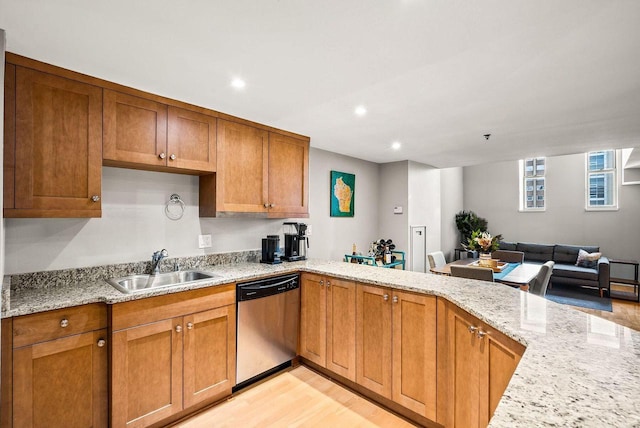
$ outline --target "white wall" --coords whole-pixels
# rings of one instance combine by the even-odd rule
[[[455,222],[455,215],[462,210],[464,205],[463,194],[463,168],[449,168],[440,170],[441,178],[441,248],[444,253],[447,260],[452,261],[454,257],[454,249],[460,247],[460,237]]]
[[[166,248],[171,256],[183,256],[203,254],[197,245],[199,234],[212,234],[213,247],[206,252],[222,252],[260,248],[261,239],[268,234],[281,234],[283,221],[251,218],[198,218],[198,177],[191,176],[104,167],[103,171],[102,194],[102,219],[6,219],[6,270],[8,274],[146,260],[154,250]],[[378,165],[316,149],[310,149],[310,218],[299,220],[312,225],[314,234],[310,237],[310,257],[326,258],[340,260],[355,241],[362,250],[377,236],[377,198]],[[331,169],[356,173],[355,218],[329,218],[329,185]],[[172,193],[178,193],[187,205],[184,217],[177,221],[169,220],[164,213],[165,204]]]
[[[580,245],[598,245],[607,257],[640,260],[640,233],[638,228],[640,215],[640,185],[620,186],[618,211],[596,212],[585,210],[585,154],[578,154],[547,158],[546,195],[547,208],[545,212],[518,212],[518,161],[495,163],[464,168],[464,208],[475,212],[489,221],[489,229],[493,234],[501,233],[506,241],[524,241],[542,243],[560,243]]]
[[[440,250],[441,246],[441,179],[440,170],[427,165],[411,161],[408,161],[408,220],[407,233],[410,233],[410,226],[426,226],[426,253]]]
[[[408,207],[409,202],[408,195],[408,161],[402,161],[400,162],[385,163],[380,165],[379,205],[375,208],[379,214],[378,232],[373,240],[382,238],[387,239],[392,239],[395,245],[397,250],[402,250],[408,252],[409,248]],[[403,214],[394,214],[394,206],[403,206]]]

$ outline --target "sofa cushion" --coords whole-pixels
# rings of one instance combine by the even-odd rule
[[[516,251],[517,244],[515,243],[504,241],[500,241],[499,244],[499,249],[502,250],[512,251]]]
[[[556,263],[569,264],[576,264],[578,256],[579,250],[582,249],[589,253],[599,252],[599,246],[580,246],[559,244],[555,246],[553,255],[553,259]]]
[[[587,268],[576,266],[573,264],[565,264],[555,263],[553,270],[553,277],[569,277],[577,279],[581,279],[593,281],[598,281],[598,273],[597,269]]]
[[[581,248],[579,251],[577,260],[575,264],[577,266],[588,268],[596,268],[599,260],[602,255],[600,252],[589,253]]]
[[[530,243],[522,243],[518,242],[516,247],[516,251],[521,251],[525,253],[524,259],[526,263],[530,261],[543,262],[553,260],[553,255],[554,245],[550,245]],[[572,262],[574,264],[577,257],[577,252],[576,257]]]

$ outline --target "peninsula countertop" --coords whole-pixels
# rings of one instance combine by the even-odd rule
[[[450,277],[323,260],[311,260],[277,265],[242,263],[198,267],[221,275],[197,287],[206,287],[249,280],[258,277],[290,272],[310,272],[442,297],[460,307],[526,346],[526,350],[490,423],[489,427],[540,426],[584,427],[640,427],[640,332],[504,285]],[[28,287],[11,291],[9,307],[1,313],[3,318],[95,302],[115,303],[187,290],[190,286],[155,290],[147,293],[123,294],[102,280],[90,279],[79,276],[67,281],[59,281],[55,287]]]

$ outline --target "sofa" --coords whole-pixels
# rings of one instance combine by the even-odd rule
[[[597,288],[602,298],[605,293],[609,295],[610,287],[609,283],[610,275],[610,269],[609,260],[603,256],[598,259],[593,268],[576,265],[580,248],[589,253],[599,252],[599,246],[582,246],[555,244],[517,243],[501,241],[499,246],[500,250],[520,251],[524,253],[524,261],[528,263],[544,263],[551,260],[555,262],[549,285],[556,284],[564,284]]]

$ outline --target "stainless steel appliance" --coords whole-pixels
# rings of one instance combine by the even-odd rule
[[[275,264],[281,263],[280,255],[279,240],[280,240],[279,235],[267,235],[267,238],[262,238],[262,257],[260,263]]]
[[[291,261],[306,260],[307,250],[309,246],[309,241],[306,235],[307,233],[307,226],[305,223],[285,222],[283,226],[288,227],[285,231],[284,235],[285,241],[285,250],[283,258],[286,260]]]
[[[237,355],[236,390],[245,386],[291,364],[291,360],[296,356],[300,313],[299,274],[292,274],[237,284]]]

